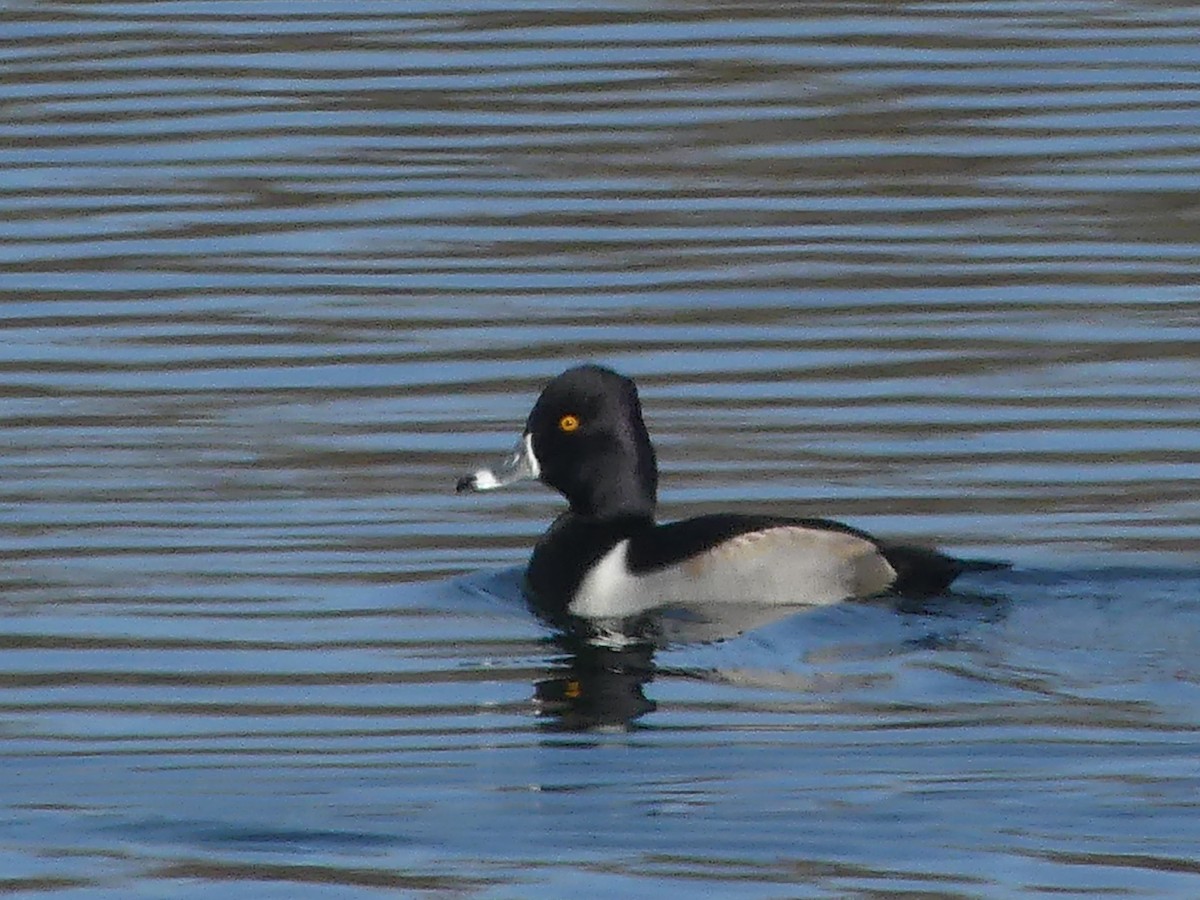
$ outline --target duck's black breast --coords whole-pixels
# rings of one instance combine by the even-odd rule
[[[540,607],[547,612],[565,611],[587,573],[620,542],[632,537],[655,530],[654,521],[641,517],[598,519],[566,511],[557,518],[535,546],[526,571],[527,587]]]

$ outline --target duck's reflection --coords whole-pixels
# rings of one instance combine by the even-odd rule
[[[676,607],[662,609],[633,618],[618,620],[586,620],[540,609],[531,601],[533,611],[556,630],[555,641],[564,653],[561,671],[535,684],[535,696],[545,729],[559,731],[577,731],[628,728],[640,717],[656,709],[656,703],[645,696],[644,687],[654,679],[657,670],[654,653],[667,645],[709,643],[730,638],[747,631],[796,614],[800,608],[734,604],[696,609]]]
[[[563,635],[558,641],[567,655],[562,671],[535,684],[535,699],[546,729],[560,731],[583,731],[629,727],[637,719],[656,708],[656,703],[646,697],[643,689],[655,676],[654,647],[648,644],[638,644],[625,647],[600,646],[574,635]]]
[[[554,671],[534,685],[535,699],[545,730],[575,732],[633,728],[638,719],[657,708],[656,702],[645,695],[645,688],[657,675],[656,652],[668,646],[718,642],[813,609],[813,607],[786,607],[731,603],[699,608],[668,607],[628,620],[586,620],[547,611],[529,600],[533,612],[555,629],[554,641],[564,654]],[[940,620],[943,624],[950,618],[963,624],[1002,619],[1008,604],[1004,599],[986,595],[954,593],[917,602],[902,598],[879,599],[897,613]],[[903,643],[914,650],[942,646],[958,629],[933,626],[912,636]],[[722,673],[713,673],[714,680],[729,681]],[[897,645],[889,643],[889,655],[896,653]],[[859,641],[848,644],[861,653]],[[788,679],[793,688],[803,679]],[[745,681],[744,672],[736,680]]]

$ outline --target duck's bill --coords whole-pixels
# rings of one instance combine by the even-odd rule
[[[540,474],[540,467],[533,451],[531,435],[525,434],[518,444],[513,454],[496,467],[482,468],[459,479],[456,485],[456,492],[494,490],[519,481],[538,478]]]

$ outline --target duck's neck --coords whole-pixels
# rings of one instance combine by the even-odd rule
[[[583,478],[585,489],[574,492],[570,498],[571,511],[577,515],[598,519],[637,519],[654,520],[657,498],[658,473],[654,452],[648,441],[632,453],[619,453],[607,459],[599,459],[597,477]]]
[[[576,497],[571,500],[570,511],[575,515],[586,518],[602,520],[623,519],[644,519],[648,521],[654,521],[656,504],[653,497],[637,496],[631,493],[626,493],[615,491],[598,491],[584,497]]]

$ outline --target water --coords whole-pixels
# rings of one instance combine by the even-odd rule
[[[1200,327],[1195,296],[1200,277],[1200,15],[1192,4],[1135,2],[904,4],[422,2],[400,3],[18,3],[0,10],[0,426],[5,448],[0,486],[0,893],[53,897],[682,896],[1196,896],[1200,891],[1197,728],[1200,723]],[[666,517],[732,508],[840,518],[880,533],[1015,561],[1014,571],[966,579],[961,596],[914,608],[868,603],[761,621],[675,622],[663,649],[616,651],[577,645],[541,625],[520,600],[516,573],[558,502],[536,486],[468,499],[451,494],[456,475],[510,447],[541,382],[583,358],[605,362],[639,379],[662,465]]]

